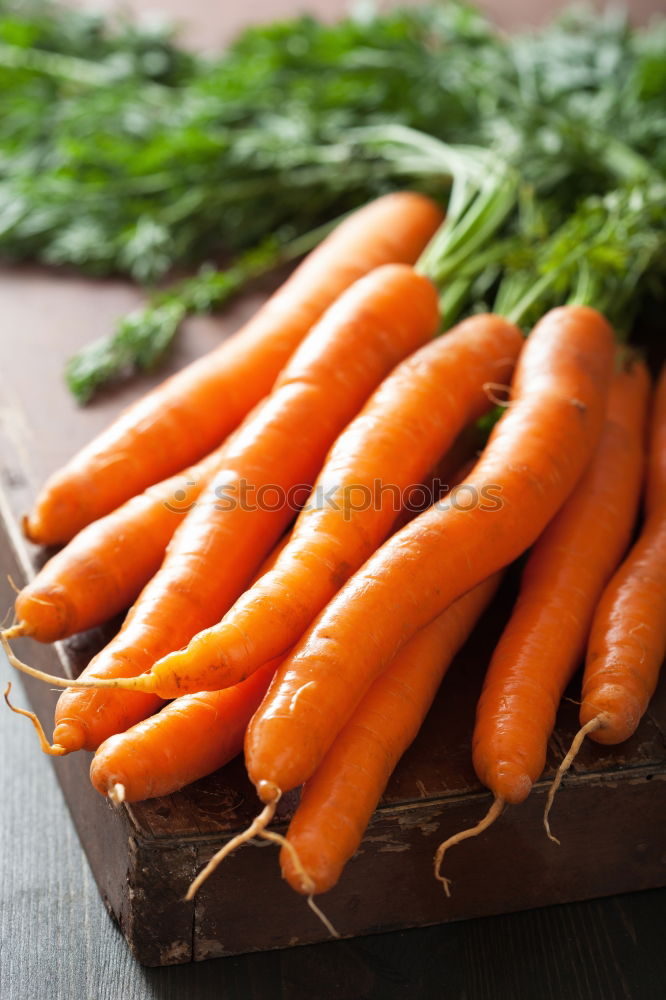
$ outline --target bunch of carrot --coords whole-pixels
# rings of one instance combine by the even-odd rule
[[[666,642],[666,371],[660,379],[653,405],[644,525],[628,556],[645,475],[650,380],[643,362],[617,349],[612,328],[600,312],[585,305],[566,305],[546,312],[525,341],[517,325],[498,314],[476,314],[437,338],[440,292],[417,259],[443,222],[439,207],[421,195],[402,192],[377,200],[342,223],[237,336],[142,399],[47,483],[25,523],[26,535],[38,543],[67,543],[16,598],[16,622],[1,638],[16,667],[66,688],[58,702],[51,745],[33,716],[44,750],[54,755],[93,749],[92,784],[115,802],[166,794],[220,767],[244,748],[247,768],[264,808],[250,828],[222,852],[257,834],[280,841],[283,876],[308,897],[331,888],[357,847],[397,760],[416,735],[452,659],[491,600],[505,568],[529,549],[518,600],[490,664],[478,709],[472,757],[478,775],[496,797],[486,819],[439,846],[435,873],[448,846],[485,829],[507,804],[521,803],[544,768],[546,746],[564,690],[587,645],[580,734],[611,744],[633,733],[654,689]],[[8,640],[23,636],[47,643],[92,626],[131,605],[120,632],[74,682],[46,676],[15,658]],[[400,508],[412,485],[423,482],[504,390],[509,400],[480,455],[465,466],[457,488],[473,501],[459,504],[444,495],[412,519]],[[281,794],[302,785],[302,794],[285,839],[267,829]],[[193,893],[221,859],[217,856],[191,887]]]

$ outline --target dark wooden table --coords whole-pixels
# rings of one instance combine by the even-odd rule
[[[666,993],[665,918],[666,891],[654,891],[416,930],[157,970],[144,969],[131,958],[124,941],[105,912],[53,775],[35,746],[34,735],[22,719],[3,717],[0,737],[0,999],[11,1000],[134,1000],[138,998],[302,998],[459,998],[463,1000],[520,1000],[524,998],[656,1000]],[[60,376],[54,365],[65,341],[71,346],[108,330],[113,318],[135,303],[138,293],[122,283],[95,284],[32,272],[0,275],[4,319],[0,334],[0,347],[24,354],[26,366],[14,389],[25,410],[34,414],[41,406],[37,386],[48,374],[56,384]],[[227,3],[213,7],[207,0],[162,0],[163,7],[190,20],[188,37],[196,43],[224,38],[248,13],[247,8]],[[333,13],[344,5],[338,0],[315,0],[297,5],[291,0],[262,0],[251,7],[253,19],[287,13],[298,6]],[[489,0],[486,7],[500,11],[505,25],[526,14],[533,21],[557,3]],[[40,467],[55,467],[69,451],[64,427],[62,454],[41,455],[39,434],[27,443]],[[60,350],[35,352],[30,333],[39,325],[47,324]],[[204,348],[216,341],[215,321],[203,320],[190,332]],[[659,6],[647,0],[632,6],[634,14]],[[99,426],[106,422],[105,407],[99,407]],[[47,424],[50,416],[43,406],[39,417]],[[129,7],[154,6],[136,0]]]

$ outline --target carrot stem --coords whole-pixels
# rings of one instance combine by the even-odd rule
[[[487,813],[475,826],[456,833],[440,844],[436,852],[434,862],[434,870],[435,878],[442,883],[446,896],[450,898],[450,880],[441,874],[441,867],[444,856],[448,849],[465,840],[477,836],[486,830],[501,814],[505,804],[502,798],[496,797]]]

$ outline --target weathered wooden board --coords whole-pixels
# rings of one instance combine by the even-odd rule
[[[558,800],[552,821],[563,843],[559,849],[545,838],[541,824],[545,787],[576,727],[576,707],[563,704],[544,779],[524,806],[507,811],[490,833],[450,853],[446,869],[454,881],[454,896],[447,901],[431,874],[433,851],[442,837],[479,819],[490,801],[473,774],[469,749],[474,707],[485,664],[509,608],[515,581],[510,578],[450,673],[418,739],[398,767],[361,848],[336,888],[322,899],[328,915],[344,935],[423,925],[666,884],[663,829],[666,816],[666,684],[662,683],[650,711],[634,738],[615,751],[588,743]],[[136,956],[147,965],[167,964],[322,940],[326,933],[299,897],[280,881],[275,848],[250,846],[236,852],[190,905],[181,900],[192,877],[221,844],[245,826],[258,807],[240,760],[178,794],[114,810],[90,787],[87,775],[91,755],[80,753],[53,763],[106,905],[122,928]],[[109,394],[85,411],[75,408],[59,380],[63,361],[79,344],[107,330],[113,317],[132,305],[137,293],[123,283],[94,283],[36,270],[0,273],[5,325],[0,335],[0,501],[3,533],[0,557],[3,607],[12,601],[6,573],[21,585],[45,556],[22,540],[18,523],[42,479],[150,383],[149,378]],[[104,640],[99,630],[53,648],[17,642],[18,653],[44,669],[74,675]],[[193,322],[170,360],[173,369],[213,346],[240,323],[259,299],[249,296],[222,319]],[[57,693],[28,681],[28,696],[48,727]],[[289,795],[280,805],[277,828],[286,826],[297,796]]]

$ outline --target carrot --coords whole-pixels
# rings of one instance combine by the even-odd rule
[[[191,708],[187,709],[187,699],[179,699],[155,715],[139,722],[117,737],[111,736],[99,748],[100,761],[91,765],[95,770],[97,786],[116,803],[126,800],[133,801],[168,792],[158,792],[153,789],[161,788],[173,791],[215,769],[240,752],[247,723],[265,691],[277,665],[277,660],[269,670],[257,672],[256,682],[208,695],[194,696],[191,700]],[[62,756],[70,751],[65,746],[49,744],[37,715],[33,712],[15,707],[8,698],[12,687],[9,682],[3,696],[8,706],[14,712],[30,719],[37,733],[42,750],[50,756]],[[262,564],[256,578],[271,569],[288,540],[287,533]],[[154,769],[158,754],[155,748],[161,740],[171,749],[161,757],[163,769]],[[175,769],[176,749],[179,745],[184,748],[182,766]],[[6,649],[8,631],[0,634]],[[217,698],[217,694],[229,696]]]
[[[302,784],[313,774],[336,736],[373,680],[381,673],[406,641],[462,594],[517,557],[538,537],[572,490],[588,462],[601,432],[612,360],[613,332],[600,314],[583,306],[553,309],[534,329],[520,358],[514,380],[512,404],[494,428],[485,451],[464,485],[458,487],[456,504],[435,505],[393,536],[338,593],[281,666],[247,733],[246,758],[249,774],[262,800],[271,805],[282,792]],[[492,485],[500,499],[490,506],[479,502],[483,488]],[[465,488],[473,501],[465,510],[461,500]]]
[[[125,732],[111,737],[100,746],[91,765],[91,779],[97,790],[117,801],[134,801],[175,791],[217,769],[241,751],[245,731],[252,715],[258,706],[279,663],[276,658],[240,684],[222,690],[179,697],[156,714],[140,722]],[[289,539],[286,535],[265,562],[257,575],[257,579],[272,569]],[[427,488],[436,490],[441,480],[436,476]],[[458,475],[452,481],[458,482],[462,476]],[[465,451],[464,442],[460,450]]]
[[[196,501],[204,485],[223,460],[223,445],[196,465],[147,489],[112,512],[87,526],[63,549],[51,558],[17,596],[15,608],[18,623],[5,632],[7,639],[25,635],[41,642],[52,642],[96,626],[128,607],[159,568],[169,541],[186,513]]]
[[[132,496],[194,462],[216,447],[269,391],[278,374],[302,339],[341,293],[363,275],[385,263],[414,263],[443,219],[439,207],[418,193],[400,192],[375,200],[339,225],[241,330],[218,348],[174,375],[122,413],[118,419],[47,481],[23,527],[32,542],[48,545],[68,541],[87,524],[115,509]]]
[[[190,695],[176,699],[154,715],[139,722],[125,732],[109,737],[98,749],[91,763],[90,775],[93,786],[103,795],[118,801],[133,802],[174,792],[223,766],[241,752],[248,723],[260,703],[275,672],[278,660],[263,667],[241,684],[221,691]]]
[[[644,462],[644,443],[650,378],[642,362],[635,362],[613,377],[604,427],[597,450],[574,491],[533,547],[522,577],[519,597],[491,660],[478,705],[473,741],[473,761],[478,778],[494,793],[493,816],[498,817],[505,803],[522,803],[545,767],[547,745],[562,695],[582,655],[596,605],[606,583],[629,544],[639,504]],[[447,849],[472,834],[465,830],[443,842],[438,852],[438,868]]]
[[[474,765],[479,779],[506,803],[517,804],[525,799],[544,767],[548,742],[562,695],[584,651],[594,611],[604,587],[627,548],[635,524],[641,492],[649,383],[648,371],[641,362],[636,362],[613,378],[605,425],[595,456],[571,496],[534,546],[524,571],[518,600],[491,660],[479,702],[473,742]]]
[[[114,732],[123,731],[159,705],[155,695],[117,692],[111,699],[100,690],[81,693],[74,688],[139,687],[135,679],[161,657],[219,618],[231,605],[293,516],[289,495],[298,484],[312,484],[332,441],[394,364],[435,332],[438,319],[437,293],[430,282],[406,265],[384,265],[349,288],[314,328],[283,371],[272,393],[234,436],[225,451],[225,460],[171,541],[164,564],[133,606],[118,636],[87,666],[84,679],[78,678],[61,697],[56,712],[55,744],[72,749],[82,746],[93,749]],[[260,490],[270,489],[270,502],[260,503]],[[51,683],[67,687],[71,682],[51,678]]]
[[[455,602],[436,619],[416,634],[402,649],[384,673],[373,684],[333,743],[316,771],[303,787],[299,804],[288,829],[287,840],[293,847],[300,863],[297,868],[293,854],[283,847],[280,860],[283,876],[296,891],[322,893],[335,886],[346,863],[358,848],[372,814],[397,762],[416,736],[448,667],[497,589],[500,574],[495,574]],[[304,884],[302,869],[309,875],[310,884]]]
[[[91,763],[90,775],[93,786],[116,804],[122,801],[139,801],[152,797],[170,794],[222,767],[241,752],[247,724],[262,699],[278,664],[277,659],[260,669],[246,682],[218,692],[199,693],[181,697],[171,702],[154,715],[140,721],[124,732],[112,735],[100,745]],[[289,538],[288,532],[264,561],[255,578],[259,578],[273,567]]]
[[[389,534],[408,488],[421,480],[465,424],[481,415],[490,405],[484,386],[487,381],[507,380],[524,340],[518,328],[497,316],[479,316],[469,319],[405,360],[383,383],[332,448],[310,498],[296,522],[291,539],[273,570],[242,595],[222,621],[196,636],[185,649],[168,654],[131,687],[169,697],[238,683],[267,661],[286,654],[344,582],[364,562]]]
[[[549,834],[548,816],[559,784],[572,763],[586,735],[600,744],[613,745],[628,739],[635,731],[655,690],[666,649],[666,445],[666,368],[664,366],[656,389],[651,426],[651,442],[648,459],[645,520],[638,538],[625,559],[604,590],[593,618],[583,678],[580,717],[581,727],[561,765],[549,791],[544,820]]]
[[[441,499],[466,479],[473,468],[485,444],[488,435],[477,421],[465,426],[449,448],[422,481],[408,487],[403,494],[404,506],[394,520],[390,534],[394,533],[411,521],[414,517],[428,509],[436,499]]]

